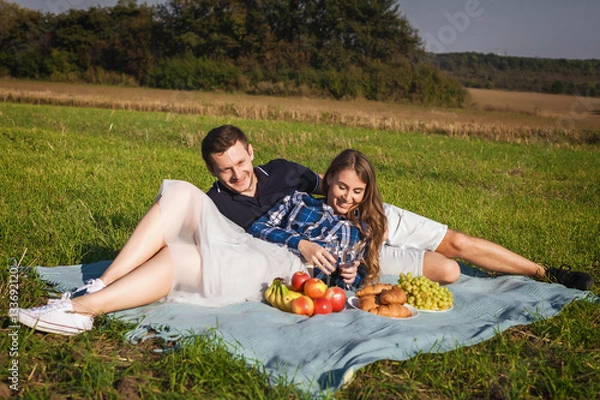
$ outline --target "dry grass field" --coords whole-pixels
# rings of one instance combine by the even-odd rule
[[[513,92],[497,90],[477,89],[469,89],[472,100],[472,106],[482,109],[492,111],[519,112],[544,117],[561,119],[566,123],[571,118],[577,127],[596,129],[600,128],[600,118],[592,118],[600,116],[600,98],[594,98],[566,95],[556,95],[527,92]]]
[[[382,103],[364,100],[338,101],[325,99],[258,96],[239,94],[193,91],[178,91],[133,87],[119,87],[17,80],[0,80],[0,101],[136,110],[209,115],[230,115],[247,119],[287,120],[355,126],[409,132],[422,132],[454,136],[479,137],[494,140],[529,143],[534,142],[546,142],[558,145],[600,144],[600,99],[571,96],[470,89],[471,99],[468,105],[462,108],[448,108],[403,104]]]

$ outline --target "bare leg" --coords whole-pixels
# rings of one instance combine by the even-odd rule
[[[507,274],[523,275],[533,277],[544,277],[545,273],[544,267],[501,246],[487,240],[471,236],[449,229],[446,235],[436,250],[439,253],[448,258],[456,258],[463,259],[489,271]]]
[[[152,257],[152,258],[100,291],[73,299],[72,302],[74,311],[83,314],[98,315],[109,312],[131,308],[152,303],[163,298],[170,292],[173,282],[174,268],[168,247],[165,247]]]
[[[428,251],[424,253],[423,262],[423,275],[433,281],[442,284],[447,284],[455,282],[460,276],[460,267],[456,261],[450,259],[439,253]]]
[[[120,278],[124,276],[147,261],[165,247],[159,203],[154,203],[138,224],[134,231],[124,246],[110,266],[103,274],[100,278],[105,285],[109,285]]]

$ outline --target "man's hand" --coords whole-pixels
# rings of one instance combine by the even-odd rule
[[[328,275],[335,271],[336,267],[335,265],[337,260],[335,256],[328,252],[325,248],[318,244],[307,240],[301,240],[298,246],[298,249],[306,261],[322,271]]]

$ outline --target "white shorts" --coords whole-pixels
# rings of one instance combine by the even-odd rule
[[[448,226],[390,204],[384,203],[384,209],[388,222],[389,235],[380,252],[380,260],[381,274],[396,275],[410,272],[416,276],[422,275],[423,267],[423,258],[426,251],[435,251],[445,236],[448,229]]]

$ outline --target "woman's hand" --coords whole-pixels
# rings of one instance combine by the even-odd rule
[[[322,271],[323,272],[328,275],[335,271],[337,258],[327,251],[325,248],[318,244],[307,240],[301,240],[298,246],[298,249],[306,261]]]
[[[343,268],[340,268],[340,275],[343,279],[343,280],[346,284],[351,285],[353,284],[356,278],[360,261],[355,261],[351,266]]]

